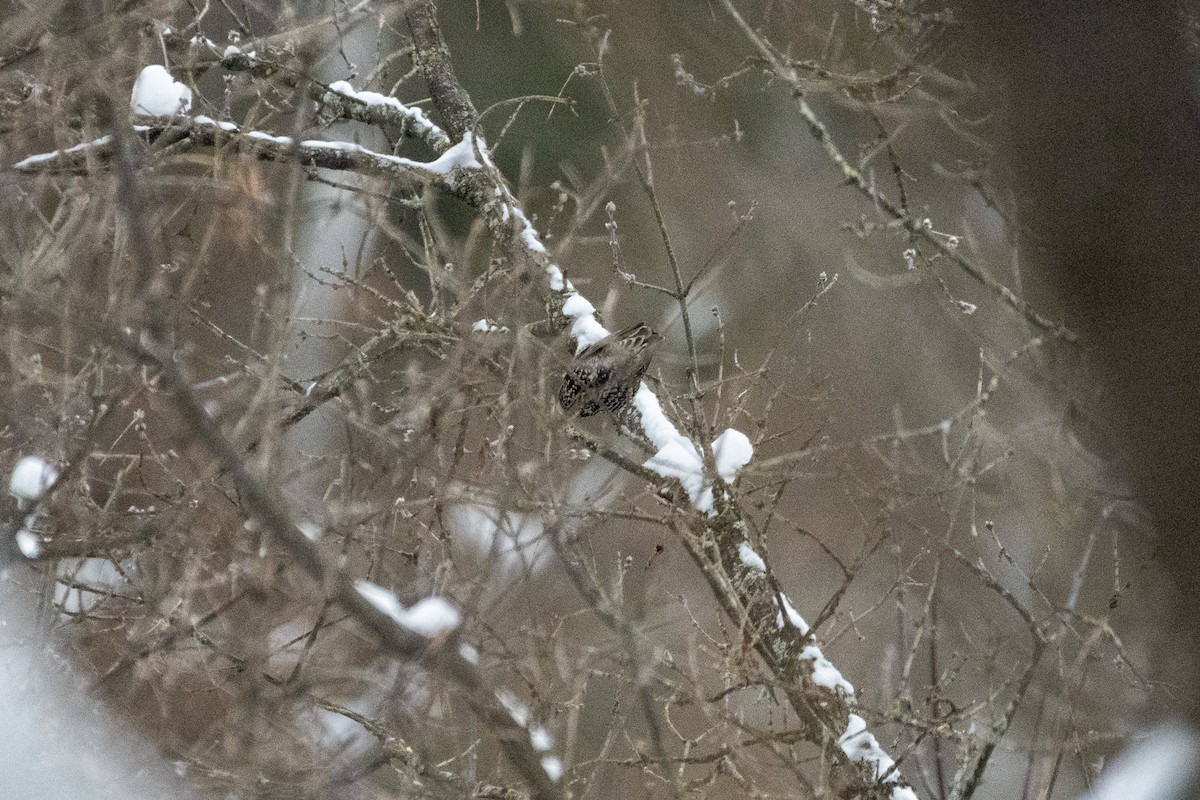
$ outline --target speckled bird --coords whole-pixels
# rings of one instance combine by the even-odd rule
[[[605,410],[619,416],[630,403],[662,337],[642,322],[607,336],[586,347],[576,355],[569,368],[558,393],[559,404],[569,413],[579,403],[579,416],[588,417]]]

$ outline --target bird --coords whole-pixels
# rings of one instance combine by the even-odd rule
[[[607,336],[581,350],[571,362],[558,393],[558,400],[563,409],[569,412],[579,403],[579,417],[588,417],[606,410],[619,417],[631,401],[662,337],[643,323],[638,323]]]

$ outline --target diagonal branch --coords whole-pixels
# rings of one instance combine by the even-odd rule
[[[449,51],[436,18],[436,9],[432,0],[417,0],[405,11],[405,19],[412,35],[414,48],[413,57],[427,83],[434,106],[440,111],[444,119],[446,129],[453,141],[459,141],[469,133],[473,132],[478,121],[478,115],[469,95],[459,82],[454,71]]]

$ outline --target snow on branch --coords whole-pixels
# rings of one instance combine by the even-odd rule
[[[665,479],[678,479],[696,510],[710,515],[714,513],[712,479],[705,474],[704,461],[696,444],[679,430],[666,415],[656,394],[643,382],[634,398],[642,432],[658,451],[642,465]],[[544,261],[550,290],[562,296],[561,314],[569,320],[571,337],[575,340],[577,353],[609,335],[610,331],[597,320],[595,306],[582,295],[564,275],[560,267],[551,260],[537,232],[503,181],[497,181],[496,194],[501,199],[501,220],[514,224],[520,242],[535,256]],[[734,429],[726,429],[712,444],[717,473],[724,482],[732,483],[738,473],[753,457],[753,447],[746,435]],[[480,142],[481,156],[490,163],[484,145]]]
[[[26,456],[19,460],[15,466],[10,476],[10,493],[20,500],[37,502],[54,485],[58,478],[58,472],[54,466],[38,456]]]
[[[528,732],[530,746],[536,751],[543,754],[540,763],[550,781],[557,783],[563,772],[562,762],[550,753],[553,747],[553,741],[548,731],[542,726],[532,722],[528,708],[511,692],[502,689],[496,692],[497,700],[505,707],[514,723]]]
[[[133,87],[131,98],[131,107],[135,115],[151,116],[155,117],[176,115],[190,110],[192,101],[192,92],[187,86],[174,80],[166,68],[160,65],[149,65],[142,70]]]
[[[327,86],[308,80],[310,94],[323,111],[336,117],[377,125],[392,124],[400,128],[401,135],[419,138],[443,157],[455,149],[446,133],[419,108],[407,106],[396,98],[369,91],[356,91],[348,81],[337,81]],[[176,118],[174,128],[187,128],[192,145],[210,146],[216,143],[213,126],[228,134],[241,134],[238,126],[229,122],[216,122],[207,116],[185,117],[192,104],[192,93],[189,87],[178,81],[162,65],[148,65],[140,72],[131,92],[130,107],[135,117]],[[442,175],[460,163],[480,166],[462,155],[472,149],[467,137],[463,136],[463,149],[449,156],[449,161],[438,159],[427,165],[419,161],[373,152],[349,142],[301,141],[292,154],[308,164],[335,169],[356,168],[371,171],[405,168],[420,169],[427,166],[430,172]],[[89,155],[111,157],[112,136],[104,136],[89,142],[28,157],[13,166],[20,171],[78,171]],[[265,66],[273,70],[279,67],[257,60],[257,52],[230,45],[222,52],[221,63],[230,69],[243,71]],[[171,127],[135,125],[133,130],[152,144]],[[294,144],[291,138],[250,131],[245,136],[283,146]],[[321,149],[359,153],[368,158],[347,161],[329,158]],[[259,149],[257,155],[283,161],[282,156]],[[235,150],[241,150],[237,137],[228,140]],[[292,75],[288,83],[300,84],[299,76]],[[211,41],[201,40],[211,50],[216,47]]]
[[[32,506],[32,510],[24,516],[22,524],[14,535],[15,543],[23,556],[32,560],[40,557],[43,552],[43,539],[37,531],[39,520],[45,515],[40,505],[43,498],[58,482],[59,472],[54,466],[40,456],[25,456],[18,461],[10,474],[9,487],[10,494],[17,499],[18,507],[21,511]]]
[[[451,191],[456,189],[456,171],[482,169],[483,165],[477,160],[475,141],[469,135],[432,161],[426,162],[373,151],[356,143],[336,140],[301,140],[256,130],[244,131],[233,123],[217,121],[203,115],[183,118],[170,125],[134,125],[134,133],[151,143],[186,144],[193,146],[221,146],[262,159],[282,162],[291,161],[314,167],[358,172],[364,174],[392,174],[424,182],[444,184]],[[92,141],[63,149],[29,156],[13,165],[14,169],[25,172],[76,172],[85,168],[90,157],[104,162],[112,158],[114,143],[113,136],[103,136]]]
[[[431,121],[421,108],[406,105],[397,98],[372,91],[356,90],[348,81],[338,80],[327,86],[308,77],[303,71],[287,66],[288,50],[267,43],[265,56],[260,56],[256,50],[247,50],[231,44],[222,51],[208,39],[193,37],[189,44],[190,48],[200,48],[208,51],[225,70],[275,79],[288,86],[306,91],[317,104],[324,115],[339,119],[348,119],[372,125],[393,125],[400,129],[400,135],[420,139],[439,153],[451,146],[451,139],[443,129]]]
[[[874,736],[867,731],[865,722],[858,714],[850,714],[847,730],[839,739],[839,744],[847,757],[854,761],[869,764],[875,779],[884,783],[898,784],[891,788],[890,800],[917,800],[917,795],[910,787],[899,784],[900,779],[899,772],[895,768],[895,762],[882,748]]]
[[[394,593],[374,583],[364,580],[356,580],[355,587],[360,594],[378,609],[408,629],[427,638],[433,638],[456,630],[461,623],[461,615],[458,610],[443,598],[434,596],[422,599],[408,609],[404,607]]]
[[[72,165],[72,169],[77,169],[85,162],[88,155],[99,155],[107,158],[111,156],[111,147],[113,139],[111,135],[106,135],[96,139],[61,149],[29,156],[13,165],[13,168],[19,171],[31,172],[49,170],[65,170],[68,164]]]
[[[847,708],[846,728],[838,738],[838,744],[848,760],[869,766],[873,781],[896,785],[891,788],[889,800],[917,800],[917,795],[903,780],[893,760],[879,744],[875,736],[868,731],[865,720],[859,715],[848,710],[858,704],[854,687],[811,639],[811,628],[794,607],[785,593],[775,588],[772,601],[776,608],[775,627],[781,632],[793,628],[809,642],[798,651],[797,662],[808,669],[807,681],[841,699]],[[769,581],[766,562],[754,549],[748,541],[742,540],[737,547],[738,561],[749,577]]]
[[[318,99],[322,106],[347,118],[370,124],[397,124],[406,135],[412,135],[422,139],[439,152],[449,148],[451,143],[446,133],[429,119],[421,109],[405,105],[397,98],[370,91],[355,91],[348,81],[335,81]]]

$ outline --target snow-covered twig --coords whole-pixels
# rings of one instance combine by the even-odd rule
[[[358,121],[371,125],[389,125],[398,128],[402,136],[420,139],[438,153],[450,147],[451,139],[441,128],[430,120],[420,108],[407,105],[397,98],[371,91],[355,90],[348,81],[342,80],[326,85],[311,78],[302,71],[289,67],[284,60],[285,54],[268,45],[265,56],[260,56],[257,52],[226,48],[221,54],[218,63],[226,70],[275,79],[289,86],[302,89],[317,103],[322,113],[328,117]],[[206,45],[215,52],[216,48],[210,41]]]
[[[40,557],[43,551],[42,537],[37,533],[37,522],[42,513],[40,503],[45,496],[59,480],[59,472],[53,465],[39,456],[25,456],[18,461],[10,474],[9,493],[17,499],[18,510],[30,509],[25,515],[21,525],[14,535],[16,545],[23,556],[31,560]]]
[[[345,118],[374,125],[393,124],[400,128],[403,134],[422,139],[439,153],[451,147],[451,140],[444,131],[430,120],[420,108],[406,105],[396,98],[369,91],[356,91],[347,81],[335,81],[317,99],[323,107]]]
[[[834,733],[842,754],[853,763],[862,764],[866,769],[865,778],[887,793],[888,800],[916,800],[917,796],[901,776],[892,759],[868,730],[862,717],[852,711],[857,701],[854,687],[811,639],[809,625],[769,574],[766,562],[748,542],[743,540],[736,548],[736,563],[731,571],[734,585],[741,585],[748,596],[758,596],[754,603],[763,608],[756,613],[751,606],[751,617],[766,646],[758,646],[760,654],[766,650],[768,663],[774,662],[776,670],[799,680],[801,694],[807,686],[815,687],[829,699],[810,706],[811,698],[805,698],[800,705],[810,715],[809,724],[815,723]],[[772,625],[764,626],[761,619],[773,608]],[[790,689],[784,688],[795,708],[797,700]],[[837,721],[843,719],[844,728],[836,730]]]
[[[476,149],[470,135],[429,162],[376,152],[352,142],[332,140],[300,140],[256,130],[244,131],[232,123],[222,122],[203,115],[182,118],[169,125],[136,125],[133,131],[150,143],[177,144],[195,146],[221,146],[266,160],[295,162],[314,167],[350,171],[372,175],[387,174],[419,181],[444,184],[450,191],[455,189],[455,170],[483,168],[476,156]],[[25,172],[75,172],[84,169],[90,157],[105,162],[112,156],[113,138],[105,135],[90,142],[59,150],[32,155],[14,164],[14,169]]]

